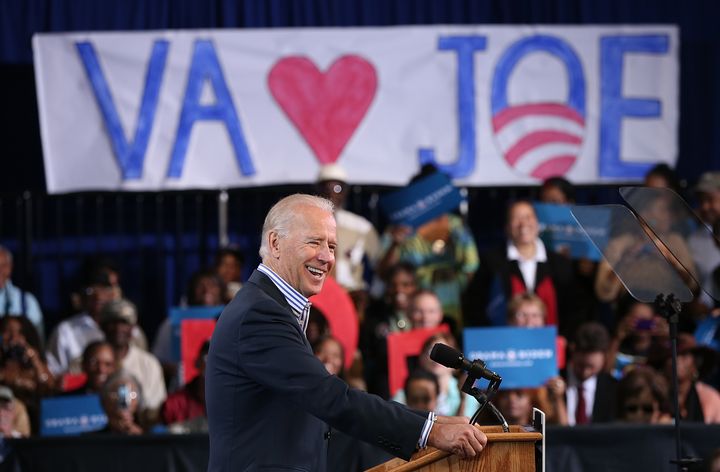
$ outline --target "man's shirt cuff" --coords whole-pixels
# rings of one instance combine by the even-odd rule
[[[430,432],[433,426],[437,419],[435,412],[430,412],[426,421],[423,427],[420,438],[418,442],[418,448],[423,449],[426,447]]]

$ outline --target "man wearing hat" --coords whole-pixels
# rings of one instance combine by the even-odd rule
[[[338,164],[329,164],[321,167],[317,179],[318,194],[333,202],[335,209],[334,215],[337,225],[337,236],[338,244],[335,255],[336,259],[336,264],[333,275],[336,281],[349,292],[357,304],[360,295],[365,293],[366,285],[363,277],[366,259],[373,266],[377,260],[380,252],[379,236],[371,222],[361,216],[346,210],[343,207],[346,201],[349,189],[347,182],[348,178],[346,173]]]
[[[688,239],[688,245],[695,263],[702,287],[710,287],[712,283],[712,273],[720,264],[720,250],[716,245],[715,240],[705,228],[698,228]],[[720,221],[720,172],[706,172],[702,174],[695,189],[699,205],[698,210],[700,217],[711,231]],[[713,307],[713,301],[703,291],[699,300],[708,307]]]
[[[104,306],[101,312],[99,322],[107,340],[112,346],[119,364],[124,370],[137,378],[143,392],[144,402],[144,408],[140,415],[150,424],[154,423],[158,418],[159,410],[167,396],[161,365],[153,355],[135,346],[131,343],[133,329],[137,323],[137,311],[135,305],[127,300],[122,299],[111,301]]]

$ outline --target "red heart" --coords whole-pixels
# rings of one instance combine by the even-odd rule
[[[268,76],[268,84],[272,95],[315,153],[317,160],[322,164],[334,163],[362,120],[375,95],[377,84],[375,68],[367,60],[355,55],[346,55],[335,61],[325,73],[321,72],[309,58],[295,56],[282,59],[274,65]]]

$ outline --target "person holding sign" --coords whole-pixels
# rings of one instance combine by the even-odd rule
[[[444,212],[429,220],[423,216],[415,229],[403,224],[393,225],[383,237],[384,254],[378,266],[378,273],[385,274],[397,262],[407,262],[414,265],[419,286],[433,291],[441,301],[444,314],[453,322],[453,329],[461,327],[464,323],[461,307],[461,296],[479,265],[478,252],[473,235],[461,217],[453,213]],[[419,174],[411,179],[410,185],[404,192],[428,182],[433,178],[442,176],[434,166],[425,164]],[[428,208],[428,204],[419,205],[416,201],[410,208],[414,205]],[[422,202],[424,194],[415,196]],[[445,186],[451,186],[448,181]],[[454,205],[456,209],[459,202]]]
[[[328,372],[322,362],[314,356],[305,334],[310,304],[308,297],[319,293],[334,265],[337,242],[333,205],[323,198],[299,194],[284,198],[271,208],[263,225],[260,253],[263,261],[241,290],[221,314],[211,340],[206,369],[206,401],[209,424],[210,448],[209,471],[276,469],[324,471],[326,467],[327,432],[332,427],[407,459],[417,450],[428,445],[469,458],[481,452],[487,440],[484,434],[473,426],[451,418],[437,417],[432,412],[417,412],[350,387],[340,379]]]
[[[480,268],[473,278],[464,296],[464,312],[474,316],[466,320],[468,326],[480,326],[492,324],[504,324],[506,307],[512,296],[526,292],[535,293],[546,305],[546,324],[558,326],[560,333],[565,334],[572,328],[573,323],[569,305],[574,303],[570,294],[573,280],[573,273],[571,261],[565,257],[548,250],[539,237],[539,225],[536,213],[531,203],[520,199],[508,207],[506,228],[507,240],[505,246],[489,251],[482,256]]]

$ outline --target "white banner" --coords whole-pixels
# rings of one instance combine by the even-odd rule
[[[347,170],[352,183],[404,185],[424,162],[435,162],[461,185],[531,185],[548,176],[563,175],[577,184],[639,179],[654,162],[675,163],[677,154],[679,47],[675,25],[567,27],[549,26],[470,26],[182,31],[46,34],[33,37],[37,89],[48,191],[54,193],[88,190],[148,190],[233,187],[313,182],[321,163],[337,162]]]

